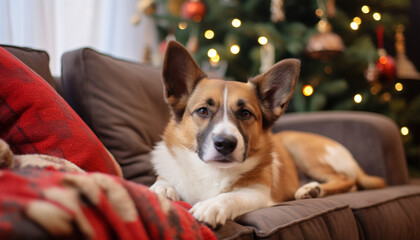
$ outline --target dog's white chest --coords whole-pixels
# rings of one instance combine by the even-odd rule
[[[212,167],[201,161],[196,153],[183,149],[174,149],[175,157],[171,155],[163,142],[159,142],[152,153],[152,161],[158,175],[163,178],[174,187],[182,200],[192,204],[211,198],[229,189],[232,185],[240,176],[236,174],[229,174],[228,169],[220,169]]]

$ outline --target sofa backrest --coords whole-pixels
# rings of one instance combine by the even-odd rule
[[[47,52],[30,48],[13,46],[7,45],[0,45],[0,46],[4,48],[16,57],[34,71],[39,75],[45,80],[55,89],[56,85],[54,80],[51,74],[49,66],[49,56]]]
[[[155,175],[150,160],[150,153],[155,143],[161,140],[161,135],[169,117],[169,110],[163,98],[163,85],[161,81],[161,70],[150,66],[117,59],[88,48],[85,48],[65,53],[62,58],[62,81],[64,96],[66,100],[95,133],[120,164],[125,178],[146,185],[151,185],[155,180]]]
[[[391,119],[379,114],[364,112],[347,112],[334,111],[330,112],[290,113],[283,115],[272,130],[276,132],[284,130],[293,130],[309,132],[320,134],[334,139],[344,145],[352,154],[361,167],[369,174],[379,176],[386,179],[387,184],[392,185],[404,184],[409,182],[405,155],[402,142],[401,136],[396,125]]]

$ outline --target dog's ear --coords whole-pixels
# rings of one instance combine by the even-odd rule
[[[266,72],[261,74],[250,80],[250,81],[254,86],[260,99],[263,116],[263,127],[266,128],[271,127],[274,123],[286,109],[288,104],[292,97],[298,81],[300,69],[300,61],[296,59],[286,59],[277,63]]]
[[[167,103],[172,109],[175,115],[176,119],[181,119],[187,103],[188,97],[192,92],[196,84],[202,79],[206,77],[206,76],[186,49],[180,44],[174,41],[170,41],[167,45],[163,65],[162,75],[165,88],[165,99]]]

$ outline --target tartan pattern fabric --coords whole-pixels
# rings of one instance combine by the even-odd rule
[[[187,210],[190,206],[167,200],[170,207],[165,210],[156,195],[149,191],[147,187],[111,175],[99,173],[86,173],[62,172],[50,167],[43,168],[27,167],[22,169],[0,170],[0,239],[59,239],[96,239],[100,240],[113,239],[131,240],[142,239],[216,239],[212,231],[203,224],[199,224]]]
[[[100,141],[89,128],[51,86],[37,74],[3,48],[0,47],[0,137],[8,143],[15,154],[45,154],[67,159],[87,171],[95,171],[117,175],[119,168]]]

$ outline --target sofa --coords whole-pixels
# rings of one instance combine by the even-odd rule
[[[364,112],[314,112],[310,113],[285,113],[274,126],[273,131],[296,130],[317,133],[333,138],[348,148],[362,168],[369,174],[383,177],[388,185],[385,189],[369,190],[340,194],[318,199],[309,199],[285,202],[273,207],[259,209],[240,216],[217,229],[212,230],[217,239],[420,239],[420,185],[410,185],[405,156],[401,138],[396,124],[385,116]],[[36,72],[56,90],[76,112],[114,157],[121,168],[124,178],[131,182],[143,185],[150,186],[156,179],[150,160],[150,152],[156,142],[160,141],[163,130],[169,116],[168,108],[163,99],[163,87],[159,68],[118,59],[89,48],[83,48],[65,53],[62,57],[62,71],[60,77],[52,77],[48,67],[48,54],[42,51],[11,46],[3,46]]]

